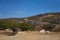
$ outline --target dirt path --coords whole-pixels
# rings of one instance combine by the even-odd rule
[[[46,34],[42,34],[38,32],[27,32],[29,33],[25,32],[21,32],[16,35],[14,36],[0,36],[0,40],[60,40],[60,34],[59,33],[57,34],[58,33]]]

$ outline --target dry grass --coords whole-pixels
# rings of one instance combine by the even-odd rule
[[[5,36],[7,35],[3,36],[0,36],[0,40],[60,40],[60,33],[54,33],[46,34],[42,34],[38,32],[34,31],[36,32],[19,32],[17,35],[13,36]]]

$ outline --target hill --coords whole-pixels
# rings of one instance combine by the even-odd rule
[[[40,30],[44,28],[45,29],[47,30],[60,31],[60,12],[52,12],[54,13],[49,13],[39,14],[34,16],[23,18],[12,18],[0,19],[0,25],[2,22],[6,22],[3,24],[7,25],[8,24],[11,26],[13,24],[16,26],[16,24],[20,23],[24,23],[27,24],[26,23],[30,25],[30,24],[34,26],[36,29],[36,30]],[[25,25],[25,26],[26,26],[27,25]],[[10,24],[11,24],[11,25],[10,25]]]

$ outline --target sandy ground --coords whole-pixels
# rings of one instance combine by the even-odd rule
[[[18,35],[13,36],[1,35],[0,36],[0,40],[60,40],[60,33],[54,33],[46,34],[42,34],[38,32],[20,32],[18,33],[16,34]]]

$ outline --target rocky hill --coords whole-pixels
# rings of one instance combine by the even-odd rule
[[[39,14],[34,16],[23,18],[10,18],[4,19],[0,19],[0,23],[2,21],[8,21],[18,23],[24,23],[22,22],[26,23],[29,23],[35,26],[35,28],[39,30],[43,28],[46,29],[52,28],[51,29],[53,30],[60,31],[60,12],[52,12],[54,13],[49,13]],[[50,27],[49,28],[45,28],[46,25]],[[54,24],[54,28],[53,26]],[[45,26],[42,26],[43,25]]]

